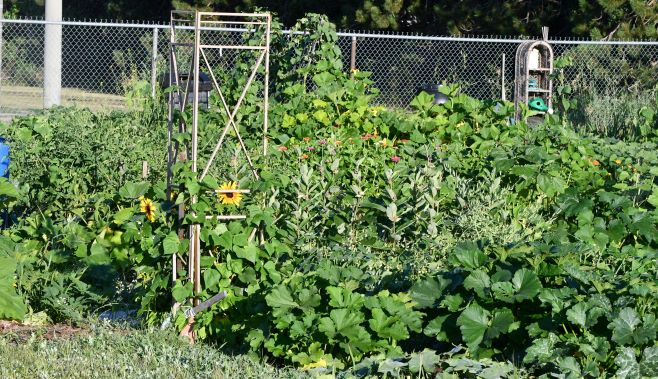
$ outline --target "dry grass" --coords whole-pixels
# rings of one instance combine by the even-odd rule
[[[43,110],[43,87],[7,86],[3,85],[0,88],[0,113],[23,114]],[[126,109],[125,97],[116,95],[91,92],[75,88],[62,88],[62,106],[76,106],[84,108],[88,108],[93,111],[112,109]]]

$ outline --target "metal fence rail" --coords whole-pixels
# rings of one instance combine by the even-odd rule
[[[499,99],[506,94],[508,101],[513,95],[514,57],[518,44],[528,39],[484,38],[462,38],[340,32],[338,41],[346,70],[352,67],[373,73],[371,77],[381,92],[378,101],[387,106],[406,107],[423,84],[458,83],[464,93],[483,99]],[[169,25],[66,21],[57,24],[62,25],[62,104],[108,109],[125,107],[126,96],[138,81],[146,81],[154,87],[158,74],[167,69]],[[571,63],[563,72],[562,84],[569,87],[574,96],[596,96],[608,98],[643,95],[654,90],[657,81],[658,41],[609,41],[551,40],[557,59]],[[0,114],[20,114],[41,109],[43,105],[43,79],[44,71],[43,52],[45,21],[31,20],[1,20],[0,25]]]

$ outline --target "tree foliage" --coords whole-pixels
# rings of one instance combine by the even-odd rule
[[[291,26],[306,13],[324,14],[341,29],[371,29],[415,32],[438,35],[466,35],[470,34],[511,35],[539,35],[542,26],[549,26],[552,35],[590,37],[595,39],[610,38],[653,38],[657,37],[658,7],[654,0],[606,0],[584,1],[550,0],[483,0],[369,0],[349,1],[345,0],[327,1],[305,0],[276,1],[272,0],[145,0],[141,1],[117,0],[106,1],[96,0],[71,0],[64,3],[64,16],[70,18],[142,19],[168,21],[169,9],[197,9],[221,11],[250,11],[257,7],[276,13],[284,25]],[[43,14],[43,0],[6,0],[6,10],[16,5],[22,15],[33,16]]]

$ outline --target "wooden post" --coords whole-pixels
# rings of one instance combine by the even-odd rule
[[[147,179],[148,175],[148,163],[147,161],[143,161],[142,164],[142,179]]]

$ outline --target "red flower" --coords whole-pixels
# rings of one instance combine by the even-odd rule
[[[284,152],[288,150],[289,149],[285,146],[279,146],[278,149],[279,151]]]
[[[392,158],[391,156],[391,160],[395,163],[397,163],[402,159],[398,156],[394,156]]]

